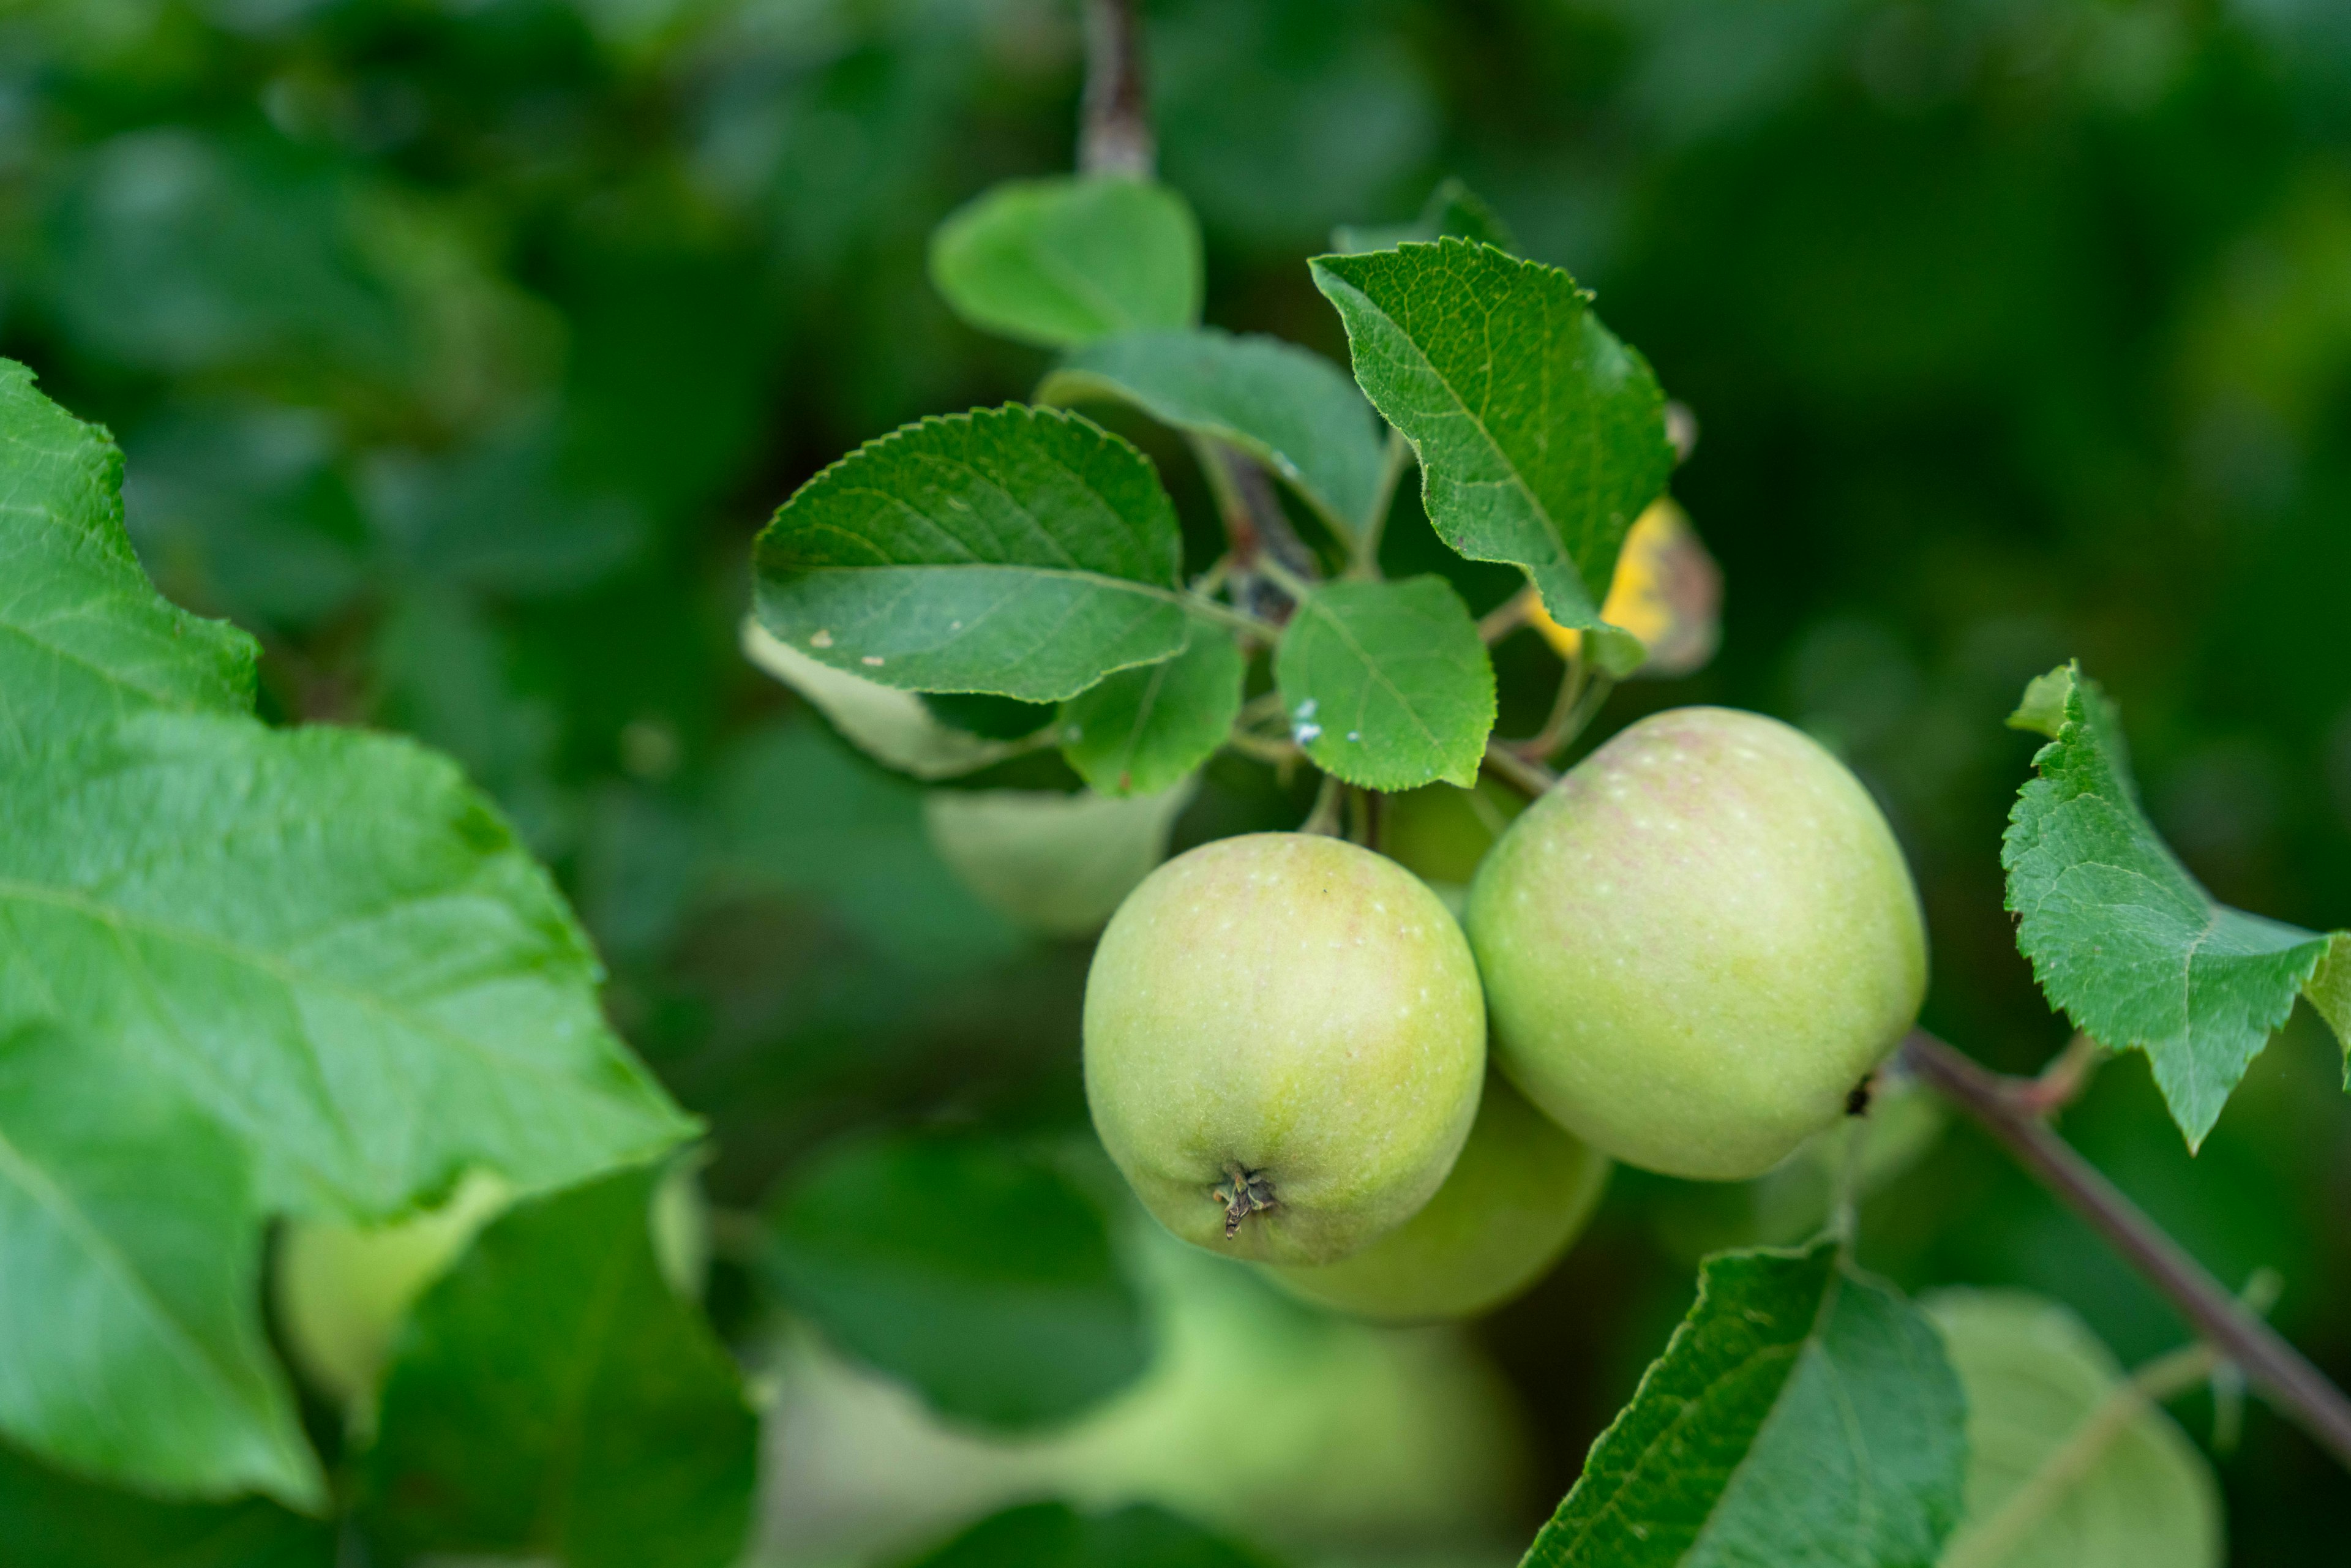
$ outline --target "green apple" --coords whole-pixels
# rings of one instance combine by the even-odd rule
[[[1287,1263],[1332,1262],[1402,1224],[1438,1189],[1470,1130],[1484,1071],[1485,1017],[1477,971],[1460,928],[1426,885],[1394,862],[1332,837],[1270,832],[1216,841],[1156,869],[1120,907],[1097,947],[1086,989],[1083,1029],[1086,1093],[1102,1140],[1147,1208],[1177,1236],[1228,1256]]]
[[[1926,936],[1917,895],[1897,843],[1865,789],[1831,754],[1796,730],[1759,715],[1696,706],[1652,716],[1611,738],[1519,819],[1482,865],[1468,901],[1468,928],[1487,988],[1499,1066],[1540,1109],[1604,1153],[1645,1168],[1692,1178],[1742,1179],[1761,1174],[1844,1113],[1849,1094],[1915,1020],[1927,977]]]
[[[1472,1131],[1448,1177],[1425,1207],[1399,1228],[1338,1262],[1317,1266],[1269,1266],[1267,1274],[1295,1296],[1355,1315],[1382,1322],[1424,1322],[1476,1315],[1511,1299],[1544,1275],[1583,1228],[1596,1206],[1610,1166],[1606,1158],[1537,1112],[1499,1075],[1489,1073]]]

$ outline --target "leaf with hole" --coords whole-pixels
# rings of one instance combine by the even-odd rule
[[[1122,336],[1073,350],[1039,387],[1040,402],[1066,404],[1095,400],[1127,401],[1163,423],[1223,443],[1259,460],[1293,486],[1342,541],[1361,537],[1380,488],[1385,462],[1373,412],[1346,373],[1319,355],[1271,337],[1232,335],[1206,328],[1191,332]]]
[[[1121,177],[1081,175],[1008,182],[991,188],[943,221],[931,240],[930,270],[935,286],[958,317],[982,330],[1049,348],[1087,343],[1124,332],[1184,329],[1196,321],[1201,296],[1201,246],[1196,223],[1184,198],[1165,185]]]
[[[1167,658],[1184,648],[1188,635],[1176,516],[1149,461],[1126,443],[1073,414],[1012,405],[911,423],[833,464],[789,498],[757,542],[754,598],[759,621],[774,637],[825,664],[889,686],[919,691],[984,692],[1047,703],[1072,696],[1112,672]]]
[[[1430,575],[1394,583],[1340,582],[1319,587],[1297,608],[1276,649],[1274,672],[1292,735],[1318,767],[1348,782],[1375,790],[1401,790],[1444,779],[1465,787],[1474,784],[1497,712],[1492,666],[1465,604],[1448,583]]]
[[[1061,705],[1055,728],[1063,756],[1097,793],[1114,796],[1155,794],[1170,788],[1199,768],[1224,742],[1240,708],[1247,662],[1232,638],[1215,628],[1197,628],[1185,653],[1159,664],[1115,674]]]
[[[2147,820],[2132,777],[2117,708],[2071,663],[2032,681],[2010,725],[2051,737],[2033,759],[2039,777],[2022,787],[2004,837],[2002,863],[2008,873],[2007,908],[2018,917],[2017,941],[2048,998],[2083,1030],[2112,1049],[2146,1051],[2167,1105],[2192,1149],[2200,1145],[2246,1068],[2290,1014],[2297,995],[2307,994],[2351,1051],[2341,997],[2345,934],[2323,935],[2221,905],[2188,872]]]
[[[1724,1563],[1837,1563],[1842,1568],[1930,1568],[1959,1514],[1966,1465],[1965,1400],[1933,1325],[1891,1290],[1855,1272],[1826,1239],[1804,1250],[1719,1253],[1703,1264],[1698,1301],[1625,1408],[1593,1447],[1583,1475],[1526,1554],[1525,1568],[1643,1568]]]
[[[677,1294],[656,1250],[651,1213],[659,1172],[642,1168],[518,1207],[482,1231],[462,1260],[417,1303],[383,1387],[380,1437],[364,1460],[369,1531],[401,1561],[419,1552],[547,1556],[578,1568],[722,1568],[737,1561],[750,1521],[759,1433],[733,1361],[693,1304]]]
[[[1588,308],[1590,297],[1564,270],[1514,258],[1490,246],[1450,238],[1363,255],[1322,256],[1311,263],[1315,283],[1339,311],[1348,333],[1356,379],[1383,415],[1412,443],[1420,459],[1425,509],[1440,537],[1467,558],[1524,566],[1560,623],[1594,630],[1612,643],[1633,640],[1602,622],[1599,612],[1624,539],[1637,515],[1662,491],[1673,463],[1660,389],[1646,361],[1613,335]],[[1612,666],[1638,653],[1622,649],[1605,658]]]
[[[1102,1215],[1053,1166],[1015,1146],[969,1136],[872,1135],[832,1149],[790,1180],[770,1208],[764,1270],[784,1299],[816,1322],[842,1352],[907,1384],[944,1416],[992,1427],[1027,1428],[1065,1421],[1134,1382],[1147,1363],[1149,1342],[1139,1297],[1119,1270]]]

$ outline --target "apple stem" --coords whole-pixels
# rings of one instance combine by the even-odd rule
[[[1279,1206],[1271,1186],[1259,1172],[1248,1171],[1237,1163],[1228,1163],[1225,1167],[1226,1184],[1214,1189],[1212,1196],[1226,1207],[1225,1235],[1228,1240],[1235,1237],[1241,1223],[1253,1213],[1272,1208]]]

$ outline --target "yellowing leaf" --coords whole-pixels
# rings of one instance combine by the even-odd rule
[[[1719,641],[1720,573],[1683,509],[1670,498],[1660,497],[1641,514],[1625,538],[1601,613],[1603,620],[1638,637],[1647,653],[1637,673],[1667,679],[1693,673],[1710,660]],[[1573,657],[1583,650],[1583,632],[1553,621],[1538,599],[1529,613],[1529,623],[1564,657]]]

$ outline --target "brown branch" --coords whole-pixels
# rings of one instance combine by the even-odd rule
[[[1146,179],[1154,175],[1155,145],[1142,62],[1142,25],[1136,0],[1087,0],[1088,55],[1079,162],[1081,172]]]
[[[1902,1044],[1900,1057],[1911,1071],[1967,1112],[2031,1174],[2082,1217],[2118,1254],[2174,1304],[2194,1329],[2346,1467],[2351,1469],[2351,1402],[2314,1364],[2237,1300],[2098,1170],[2026,1109],[2030,1088],[1986,1070],[1949,1044],[1923,1030],[1914,1030]]]

